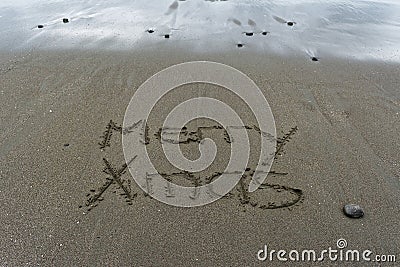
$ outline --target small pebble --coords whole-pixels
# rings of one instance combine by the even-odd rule
[[[69,19],[67,18],[63,18],[63,23],[68,23],[69,21]]]
[[[40,29],[45,27],[43,25],[40,25],[36,26]]]
[[[246,32],[246,34],[245,32],[246,36],[253,36],[253,32]]]
[[[63,147],[68,147],[70,145],[67,143],[63,145],[65,146]]]
[[[146,31],[149,33],[154,33],[154,30],[150,29]]]
[[[343,210],[346,216],[347,216],[351,218],[360,218],[364,216],[364,212],[362,208],[358,205],[354,204],[348,204],[344,206]]]
[[[262,35],[267,35],[268,33],[269,32],[266,31],[262,32]]]
[[[312,57],[311,60],[317,62],[315,61],[319,61],[317,57]]]
[[[165,34],[164,36],[167,40],[168,38],[169,40],[170,36],[169,34]]]
[[[243,44],[237,44],[237,47],[242,48],[243,46]]]
[[[294,24],[294,22],[289,22],[291,21],[287,22],[288,27],[289,26],[293,26]]]

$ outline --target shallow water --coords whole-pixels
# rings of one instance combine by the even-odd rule
[[[20,0],[16,1],[2,0],[0,4],[0,49],[4,51],[15,51],[29,49],[104,49],[121,50],[145,47],[160,49],[164,46],[189,45],[193,51],[242,49],[281,53],[294,53],[306,56],[321,58],[332,55],[341,57],[363,59],[376,59],[390,61],[400,61],[400,2],[392,1],[295,1],[230,0],[224,1],[188,0],[184,1],[112,0],[85,1],[37,0]],[[69,23],[63,23],[63,18],[69,18]],[[292,27],[286,22],[293,22]],[[237,44],[243,44],[240,49]]]

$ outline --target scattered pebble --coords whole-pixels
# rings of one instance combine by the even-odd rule
[[[44,28],[44,25],[38,25],[37,28],[42,29],[40,28]]]
[[[238,45],[237,43],[237,47],[241,48],[245,45],[239,43]]]
[[[165,34],[164,36],[167,40],[168,38],[169,40],[170,36],[169,34]]]
[[[294,24],[294,22],[288,21],[287,24],[289,26],[293,26]]]
[[[66,143],[65,145],[64,143],[64,147],[67,147],[71,144]]]
[[[312,57],[311,60],[317,62],[315,61],[319,61],[320,60],[316,57]]]
[[[69,21],[69,19],[67,18],[63,18],[63,23],[68,23]]]
[[[347,216],[351,218],[360,218],[364,216],[364,212],[362,208],[358,205],[356,204],[348,204],[344,206],[343,210],[346,216]]]
[[[269,33],[267,31],[263,31],[262,34],[263,35],[267,35]]]
[[[148,29],[147,32],[150,33],[154,33],[154,30],[152,29]]]
[[[245,35],[248,36],[253,36],[253,32],[245,32]]]

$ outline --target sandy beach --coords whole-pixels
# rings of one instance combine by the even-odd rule
[[[394,1],[306,1],[211,1],[207,0],[167,1],[60,1],[56,0],[6,1],[0,2],[0,179],[0,266],[397,266],[400,259],[400,155],[400,111],[399,4]],[[126,159],[124,118],[130,101],[143,83],[155,74],[169,67],[192,61],[209,61],[225,64],[238,70],[253,80],[269,103],[275,121],[276,143],[275,159],[266,179],[254,193],[247,190],[261,154],[263,135],[252,107],[226,88],[206,83],[185,84],[164,95],[152,110],[144,128],[143,145],[157,171],[167,180],[183,186],[200,186],[218,178],[228,166],[234,141],[218,122],[208,119],[197,119],[186,124],[178,140],[165,138],[161,135],[167,115],[179,104],[194,98],[213,98],[231,107],[240,117],[250,141],[250,154],[246,170],[236,187],[219,200],[205,206],[186,208],[167,205],[146,194],[136,183],[131,171],[142,167],[135,158]],[[192,172],[175,168],[164,154],[163,144],[176,142],[187,159],[198,160],[205,139],[213,140],[218,150],[215,159],[204,171]],[[365,215],[357,219],[347,217],[342,210],[346,204],[359,204]],[[287,259],[291,250],[310,256],[311,250],[316,253],[316,261]],[[345,258],[356,250],[360,251],[359,260]],[[334,260],[322,252],[336,250]],[[151,88],[145,96],[154,96],[157,88]]]
[[[288,262],[257,261],[257,252],[266,245],[271,249],[319,249],[335,248],[337,239],[344,238],[352,249],[369,249],[375,253],[399,255],[399,137],[399,85],[398,65],[379,62],[350,61],[326,58],[317,62],[297,57],[285,57],[240,50],[219,54],[160,50],[135,52],[51,51],[1,57],[1,173],[0,186],[2,209],[0,220],[2,225],[0,262],[2,266],[52,266],[56,265],[93,266],[286,266]],[[242,191],[239,184],[229,196],[206,206],[195,208],[179,208],[166,205],[148,197],[135,184],[128,171],[120,178],[131,182],[132,199],[129,203],[116,183],[112,184],[91,209],[86,206],[88,200],[108,179],[106,159],[112,168],[119,170],[125,164],[118,125],[122,124],[125,109],[138,86],[155,73],[171,65],[194,60],[209,60],[233,66],[253,79],[268,99],[275,118],[278,137],[282,139],[279,153],[266,180],[266,186],[250,194]],[[221,91],[192,85],[162,102],[155,108],[166,111],[172,108],[176,99],[199,95],[214,96],[233,104],[240,102]],[[174,172],[159,155],[157,135],[157,118],[149,121],[150,150],[162,172]],[[356,203],[364,207],[365,215],[362,219],[348,219],[342,212],[343,204]],[[196,146],[182,145],[189,155],[196,155]],[[111,120],[112,136],[105,141],[103,136]],[[210,172],[214,172],[224,166],[224,160],[219,160]],[[343,266],[343,262],[324,261],[325,266]],[[250,160],[249,167],[255,166],[256,151]],[[309,266],[310,262],[296,262],[295,266]],[[216,143],[223,145],[216,133]],[[251,116],[245,122],[252,125]],[[381,266],[396,266],[393,262]],[[346,262],[350,267],[358,263]],[[257,141],[251,148],[257,150]]]

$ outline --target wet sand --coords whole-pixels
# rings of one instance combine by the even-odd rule
[[[1,140],[0,145],[0,196],[2,207],[0,215],[0,262],[2,266],[40,265],[45,266],[67,265],[80,266],[253,266],[287,266],[287,263],[257,261],[257,252],[266,244],[272,249],[314,249],[318,251],[336,246],[338,238],[346,239],[351,249],[369,249],[375,253],[400,255],[399,219],[400,165],[399,151],[400,113],[399,66],[382,62],[353,61],[324,58],[317,62],[305,57],[278,56],[265,53],[252,53],[245,49],[223,53],[185,54],[181,50],[161,51],[151,50],[134,52],[99,52],[68,51],[36,52],[1,56],[0,79]],[[122,190],[112,183],[90,211],[85,204],[108,180],[104,157],[114,169],[123,168],[124,160],[119,129],[127,106],[137,87],[152,75],[166,67],[191,60],[211,60],[235,67],[253,79],[267,97],[275,117],[278,136],[281,140],[280,151],[262,190],[247,194],[237,186],[229,197],[199,208],[175,208],[146,197],[135,184],[128,171],[120,178],[131,183],[132,202],[127,202]],[[158,106],[159,112],[171,109],[176,100],[197,94],[217,97],[240,107],[240,102],[221,91],[190,87],[180,95],[171,96]],[[165,173],[175,172],[158,156],[156,133],[159,127],[156,115],[150,123],[150,147],[156,162]],[[342,212],[343,204],[356,203],[364,207],[365,217],[356,220],[348,218]],[[181,146],[187,154],[196,153],[195,143]],[[343,266],[340,262],[325,261],[318,266]],[[219,171],[224,165],[224,160],[219,160],[211,172]],[[217,144],[227,146],[216,132]],[[257,153],[253,152],[249,166],[254,164]],[[112,135],[104,140],[104,132],[108,129]],[[244,122],[252,125],[251,115]],[[310,266],[306,261],[295,266]],[[257,140],[251,146],[257,152]],[[111,119],[115,127],[107,128]]]

